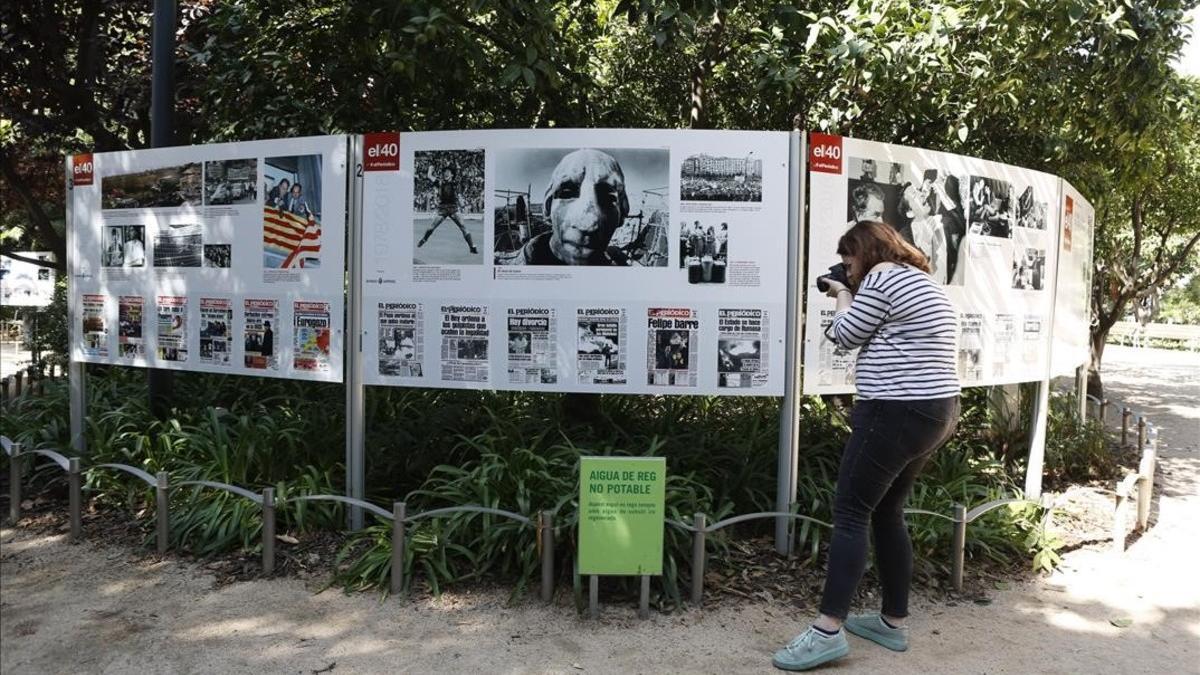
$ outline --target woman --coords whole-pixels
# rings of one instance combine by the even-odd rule
[[[956,313],[941,286],[929,276],[927,258],[887,224],[869,221],[853,225],[839,241],[837,251],[846,267],[849,287],[830,278],[827,294],[837,299],[837,311],[826,335],[844,348],[860,348],[856,368],[857,401],[851,414],[851,433],[841,459],[834,508],[834,524],[820,614],[811,627],[774,655],[774,665],[787,670],[805,670],[848,654],[845,630],[897,651],[907,650],[907,634],[904,626],[912,568],[912,550],[902,510],[915,480],[928,459],[953,433],[959,413],[959,388],[955,358]],[[867,564],[868,524],[874,537],[876,565],[882,589],[882,612],[848,617],[849,605]]]

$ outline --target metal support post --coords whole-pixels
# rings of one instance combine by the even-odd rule
[[[276,516],[275,507],[274,488],[268,487],[263,489],[262,496],[262,567],[264,576],[274,574],[275,560]]]
[[[640,586],[638,618],[644,620],[649,618],[649,605],[650,585],[651,575],[641,575],[640,580]]]
[[[80,458],[73,457],[68,460],[69,513],[70,527],[70,540],[77,543],[81,538],[82,527],[81,522],[81,513],[82,505],[81,490],[82,486],[81,463]]]
[[[785,512],[796,496],[799,434],[799,398],[801,394],[800,337],[803,324],[803,276],[800,268],[803,264],[804,228],[803,212],[806,175],[802,165],[806,143],[805,135],[798,129],[792,129],[789,142],[788,265],[787,306],[785,332],[784,398],[781,406],[779,444],[777,455],[776,511]],[[788,554],[788,538],[790,519],[778,516],[775,521],[775,549],[780,554]]]
[[[541,589],[540,596],[542,601],[550,602],[553,594],[554,574],[554,541],[553,518],[551,511],[542,511],[540,515],[541,549]]]
[[[156,474],[156,490],[157,546],[157,552],[161,555],[166,553],[169,543],[169,508],[168,504],[169,490],[169,477],[167,472],[161,471]]]
[[[599,595],[599,575],[590,575],[589,580],[589,617],[592,619],[598,619],[600,614],[598,597]]]
[[[1109,399],[1102,399],[1099,406],[1098,420],[1103,427],[1107,421],[1107,410],[1111,403]]]
[[[404,583],[405,546],[406,538],[406,502],[394,502],[393,507],[392,540],[390,592],[398,596],[403,593]]]
[[[966,536],[966,509],[964,505],[954,504],[953,508],[954,520],[954,525],[952,545],[952,585],[955,591],[961,592],[963,587],[964,564]]]
[[[693,534],[692,565],[692,577],[691,602],[698,607],[702,604],[704,576],[706,563],[706,551],[705,547],[706,533],[706,516],[702,513],[694,514],[693,526],[696,530]]]
[[[1144,416],[1138,416],[1137,423],[1137,449],[1139,453],[1144,452],[1146,443],[1146,422]]]
[[[1131,418],[1132,414],[1129,408],[1122,406],[1121,439],[1121,448],[1128,447],[1128,436]]]
[[[1087,417],[1087,365],[1082,365],[1076,368],[1076,381],[1075,385],[1076,391],[1076,399],[1078,407],[1077,412],[1077,418],[1079,422],[1084,422]]]
[[[347,169],[351,177],[348,210],[348,249],[346,257],[348,265],[347,316],[347,329],[343,340],[344,366],[346,389],[346,496],[359,500],[365,500],[365,386],[363,382],[362,346],[363,340],[363,315],[361,291],[363,284],[363,269],[361,244],[362,202],[362,180],[357,169],[362,160],[362,136],[352,134],[347,145]],[[348,510],[348,525],[351,530],[360,530],[363,526],[364,513],[361,507],[352,504]]]
[[[1030,432],[1029,453],[1024,489],[1026,499],[1036,500],[1041,494],[1047,428],[1050,384],[1048,378],[1039,382],[1033,412],[1033,418]]]
[[[15,385],[15,393],[14,398],[19,398],[23,392],[23,382],[24,374],[22,370],[18,370],[14,375]]]
[[[22,498],[21,489],[22,467],[24,460],[22,453],[23,445],[19,443],[12,443],[12,454],[9,459],[10,469],[10,511],[9,516],[10,524],[15,526],[21,516],[21,502]]]

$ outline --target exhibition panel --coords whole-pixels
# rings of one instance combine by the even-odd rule
[[[76,361],[341,382],[345,254],[347,136],[325,136],[78,155],[70,159],[71,195],[70,277],[72,285],[72,359]]]

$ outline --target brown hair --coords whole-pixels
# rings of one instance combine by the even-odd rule
[[[863,277],[876,265],[882,262],[906,264],[928,273],[930,269],[928,259],[924,253],[906,240],[892,226],[876,221],[860,221],[852,227],[839,239],[836,252],[840,255],[855,256],[858,260],[860,269],[854,270],[857,279],[851,279],[853,288],[857,288]]]

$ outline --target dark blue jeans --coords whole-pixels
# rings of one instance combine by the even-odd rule
[[[908,597],[912,571],[912,548],[903,512],[903,508],[917,477],[928,459],[954,432],[960,412],[959,397],[911,401],[893,400],[858,400],[851,413],[851,433],[840,463],[834,508],[834,526],[830,546],[827,574],[820,610],[822,614],[843,619],[847,617],[852,598],[866,568],[869,526],[874,539],[876,563],[881,586],[883,615],[900,618],[907,616]]]

